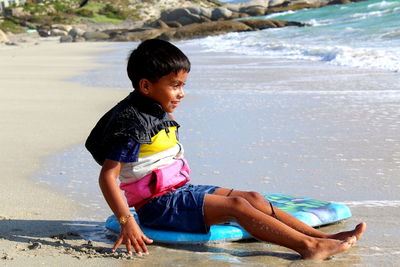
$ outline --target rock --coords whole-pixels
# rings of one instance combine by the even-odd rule
[[[85,32],[83,35],[86,41],[97,41],[108,40],[110,36],[107,34],[103,32]]]
[[[191,13],[188,9],[184,8],[179,8],[177,9],[167,10],[162,12],[160,18],[161,20],[166,21],[178,21],[179,19],[188,15],[191,15]]]
[[[77,36],[82,37],[85,32],[85,31],[79,28],[72,28],[68,33],[68,35],[72,36],[74,38],[79,37]]]
[[[229,19],[232,15],[232,11],[231,11],[227,8],[223,7],[220,7],[216,8],[212,11],[211,20],[215,21],[221,19]]]
[[[7,35],[1,30],[0,31],[0,43],[6,43],[10,42],[10,41]],[[2,216],[1,216],[2,218],[0,219],[4,220]]]
[[[167,22],[170,21],[176,21],[180,23],[182,25],[186,25],[194,23],[198,23],[202,22],[202,20],[200,16],[202,13],[200,8],[193,8],[189,9],[185,8],[177,8],[179,9],[168,10],[163,12],[161,15],[160,19]],[[191,13],[192,10],[195,13]]]
[[[0,259],[7,260],[13,260],[14,258],[9,255],[6,253],[5,253],[3,257]]]
[[[266,14],[267,8],[263,6],[248,6],[250,7],[242,8],[240,11],[247,14],[251,16],[262,16]]]
[[[194,23],[198,23],[202,22],[202,20],[199,15],[191,14],[184,16],[178,19],[177,22],[178,22],[184,26],[185,25],[191,24]]]
[[[74,28],[72,27],[74,26],[68,25],[55,24],[51,26],[52,29],[56,29],[64,31],[68,33],[69,32]]]
[[[74,38],[73,37],[73,42],[84,42],[87,40],[85,38],[78,36]]]
[[[248,20],[244,20],[240,21],[251,27],[254,30],[262,30],[268,28],[274,28],[290,26],[296,26],[300,27],[307,26],[307,24],[299,22],[286,21],[276,20],[270,20],[254,19],[250,19]]]
[[[151,27],[158,28],[166,29],[169,28],[169,25],[165,22],[160,19],[158,20],[157,20],[150,24]]]
[[[290,2],[290,0],[270,0],[269,3],[269,7],[283,6],[281,5],[286,4]]]
[[[144,29],[140,31],[139,30],[135,31],[124,32],[124,33],[116,35],[112,40],[117,41],[142,41],[159,37],[162,34],[169,29],[158,29],[152,28],[154,29],[149,28],[151,29]]]
[[[168,40],[180,40],[198,38],[214,35],[225,34],[225,33],[234,32],[249,31],[252,29],[244,23],[237,21],[213,21],[215,22],[210,22],[198,24],[192,24],[175,29],[175,32],[171,32],[169,31],[160,36],[161,39]]]
[[[210,22],[213,21],[209,18],[204,16],[200,16],[201,20],[201,22]]]
[[[61,36],[60,38],[60,42],[62,43],[73,42],[74,40],[74,38],[72,36],[68,35],[66,36]]]
[[[329,4],[329,0],[298,0],[294,1],[284,0],[271,0],[267,13],[281,12],[291,10],[295,10],[307,8],[317,8],[328,5]]]
[[[279,27],[273,21],[269,20],[264,20],[250,19],[241,21],[250,27],[254,30],[262,30],[268,28],[274,28]]]
[[[189,7],[185,8],[192,14],[199,15],[201,15],[201,12],[200,7],[194,6],[193,7]]]
[[[188,7],[187,9],[189,10],[191,14],[202,16],[211,19],[212,14],[212,10],[210,8],[198,7]]]
[[[52,29],[50,32],[50,36],[67,36],[68,34],[69,33],[63,30],[57,29]]]
[[[23,7],[16,7],[11,9],[11,15],[18,18],[26,18],[31,15],[30,14],[30,13],[26,11],[24,11]]]
[[[165,23],[170,27],[176,28],[181,27],[182,27],[182,24],[178,23],[180,22],[174,21],[170,21]]]
[[[50,31],[46,29],[41,29],[37,30],[37,31],[40,37],[49,37],[50,35]]]
[[[39,242],[33,242],[32,244],[27,247],[31,250],[33,250],[40,249],[42,246],[43,245]]]

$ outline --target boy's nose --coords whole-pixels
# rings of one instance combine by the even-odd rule
[[[178,93],[178,98],[180,99],[185,97],[184,89],[182,88],[181,88]]]

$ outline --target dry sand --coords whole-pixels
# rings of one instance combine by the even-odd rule
[[[0,127],[0,145],[1,149],[0,160],[1,181],[0,192],[0,265],[25,266],[28,262],[30,266],[46,265],[55,266],[96,265],[96,266],[109,264],[121,255],[109,253],[109,244],[94,244],[85,240],[71,230],[70,225],[74,223],[74,216],[85,213],[84,208],[59,194],[30,179],[31,175],[40,171],[41,163],[43,157],[75,144],[83,142],[90,130],[101,114],[128,93],[115,90],[103,90],[99,93],[98,89],[85,87],[64,80],[97,65],[94,61],[96,55],[111,48],[109,43],[82,43],[60,44],[54,39],[32,41],[15,46],[0,46]]]

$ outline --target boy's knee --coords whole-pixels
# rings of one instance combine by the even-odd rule
[[[229,197],[229,203],[232,209],[236,211],[234,212],[239,212],[251,206],[250,204],[245,198],[237,196],[232,196],[234,197]]]
[[[247,191],[245,194],[247,199],[251,199],[257,201],[263,200],[263,201],[265,200],[263,196],[259,193],[254,191]]]

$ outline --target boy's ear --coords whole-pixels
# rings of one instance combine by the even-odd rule
[[[151,84],[149,80],[145,79],[141,79],[139,82],[139,91],[144,94],[147,95],[148,95],[150,90]]]

